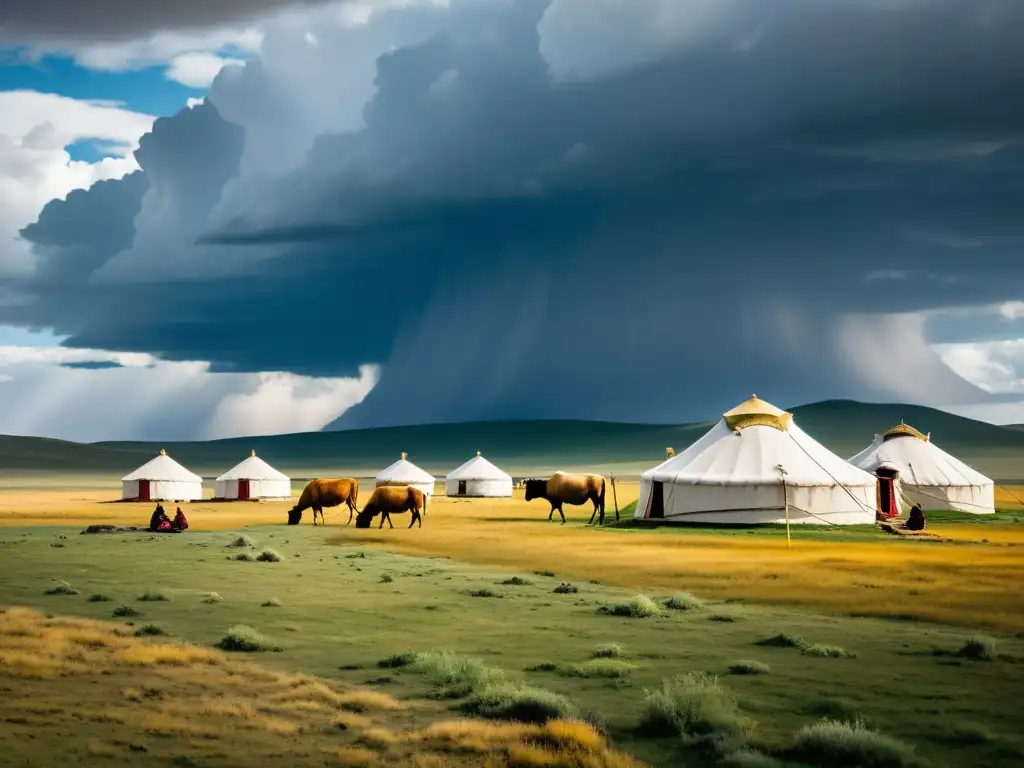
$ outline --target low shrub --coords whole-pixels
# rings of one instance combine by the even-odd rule
[[[593,659],[581,664],[573,664],[558,669],[562,674],[571,677],[608,679],[619,679],[628,677],[638,666],[632,663],[617,659]]]
[[[274,563],[281,562],[284,558],[278,553],[271,549],[264,549],[255,559],[260,562],[270,562]]]
[[[973,636],[965,641],[963,645],[954,655],[974,660],[979,660],[986,661],[993,660],[996,656],[996,642],[993,638],[982,636]]]
[[[381,668],[394,668],[409,667],[416,663],[417,659],[417,654],[410,651],[404,651],[392,655],[377,662],[377,666]]]
[[[60,580],[57,585],[45,591],[45,595],[75,595],[79,594],[78,590],[73,587],[66,581]]]
[[[811,765],[841,768],[910,768],[923,764],[916,756],[913,747],[893,738],[867,728],[861,721],[845,722],[826,719],[799,729],[786,753],[792,758]]]
[[[525,671],[532,672],[552,672],[558,670],[559,668],[558,664],[551,662],[541,662],[541,663],[528,667],[527,667]]]
[[[568,583],[561,583],[553,589],[553,592],[557,594],[575,594],[579,592],[578,587]]]
[[[674,679],[664,681],[660,690],[646,691],[645,709],[640,722],[640,731],[645,734],[661,736],[678,735],[690,743],[711,742],[720,748],[725,744],[741,747],[753,726],[752,722],[740,713],[736,700],[728,690],[719,684],[717,678],[695,674],[687,674]]]
[[[169,602],[170,598],[164,592],[157,590],[148,590],[138,597],[138,601],[157,602]]]
[[[472,597],[495,598],[500,598],[504,596],[499,593],[497,593],[487,588],[479,588],[467,592],[468,595]]]
[[[221,602],[224,599],[217,592],[211,592],[206,594],[202,600],[203,603],[208,604],[213,604]]]
[[[256,559],[254,556],[246,552],[237,554],[234,558],[234,560],[244,562],[252,562]]]
[[[89,602],[110,602],[111,598],[103,594],[98,593],[89,596],[87,600]]]
[[[257,545],[252,539],[245,535],[240,535],[231,542],[228,546],[236,548],[255,548]]]
[[[846,650],[841,647],[837,646],[821,644],[815,644],[803,648],[801,652],[805,655],[826,658],[856,658],[858,654]]]
[[[811,645],[798,636],[787,634],[789,633],[780,633],[775,635],[759,640],[754,644],[765,647],[787,647],[803,649]]]
[[[279,607],[282,605],[281,601],[277,598],[269,598],[261,603],[261,607]]]
[[[230,628],[226,634],[215,646],[223,651],[250,652],[281,651],[280,647],[272,643],[261,634],[252,628],[244,625],[240,625]]]
[[[602,606],[597,610],[604,614],[634,618],[648,618],[659,614],[660,610],[657,604],[650,598],[642,594],[632,597],[628,602],[606,606]]]
[[[145,624],[134,631],[135,636],[141,637],[144,636],[163,636],[167,634],[162,628],[154,624]]]
[[[619,645],[614,643],[599,645],[591,654],[592,658],[598,659],[603,658],[618,658],[623,656],[624,654],[623,648]]]
[[[115,608],[111,614],[115,617],[136,617],[142,614],[133,607],[126,605],[122,605]]]
[[[505,681],[489,684],[481,689],[465,702],[462,708],[465,712],[481,717],[492,719],[541,724],[551,720],[556,720],[577,718],[580,713],[579,707],[567,697],[547,690]]]
[[[518,586],[523,586],[531,584],[531,582],[518,576],[514,576],[497,582],[499,585]]]
[[[673,610],[687,611],[704,607],[704,601],[689,593],[676,593],[665,602],[666,607]]]
[[[504,679],[504,674],[501,670],[490,667],[478,658],[458,655],[449,651],[432,650],[417,655],[413,668],[425,675],[434,687],[436,696],[440,698],[462,698],[490,684],[499,682]]]
[[[729,668],[729,673],[735,675],[762,675],[767,674],[771,671],[768,665],[758,661],[747,660],[744,660],[733,663]]]
[[[380,583],[392,583],[394,580],[392,576],[388,574],[384,574],[379,578]]]

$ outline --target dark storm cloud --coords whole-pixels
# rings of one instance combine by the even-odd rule
[[[42,276],[55,263],[97,264],[123,250],[123,228],[135,221],[135,250],[118,258],[137,275],[65,285],[41,279],[18,286],[36,301],[0,309],[0,321],[53,325],[76,346],[153,352],[174,359],[211,360],[218,369],[351,375],[365,361],[387,364],[377,388],[342,421],[348,425],[516,416],[572,416],[646,420],[699,418],[755,391],[786,404],[837,396],[963,401],[985,396],[944,367],[922,342],[922,325],[878,315],[1002,301],[1024,296],[1018,244],[1024,165],[1024,3],[939,1],[896,4],[784,2],[738,4],[765,32],[744,51],[716,40],[693,44],[618,74],[569,83],[551,80],[536,30],[548,3],[524,0],[516,4],[453,4],[448,30],[382,56],[362,130],[319,137],[300,168],[282,178],[223,187],[237,170],[237,155],[208,150],[231,131],[211,118],[177,141],[158,125],[138,156],[153,200],[188,210],[179,228],[151,229],[132,177],[103,190],[123,189],[124,202],[107,209],[108,231],[61,239],[77,206],[53,204],[25,234],[42,258]],[[244,260],[225,277],[144,279],[150,269],[191,260],[200,268]],[[195,230],[195,236],[150,264],[153,242]],[[276,91],[255,69],[244,84],[250,100]],[[237,78],[220,77],[208,101],[230,103]],[[183,112],[167,125],[197,119]]]
[[[24,43],[40,39],[58,39],[78,41],[106,41],[147,36],[159,32],[173,30],[189,30],[250,21],[262,15],[290,7],[322,5],[329,0],[174,0],[170,2],[147,2],[136,0],[0,0],[0,40],[5,39],[9,42]]]

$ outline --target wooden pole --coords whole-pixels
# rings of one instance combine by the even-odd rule
[[[787,544],[787,548],[791,548],[790,521],[788,495],[788,486],[786,482],[786,470],[780,466],[779,468],[782,475],[782,481],[784,494],[785,516],[786,522]]]
[[[613,492],[613,500],[615,508],[616,520],[619,521],[619,509],[617,501],[617,495],[615,481],[615,476],[611,474],[611,481]]]

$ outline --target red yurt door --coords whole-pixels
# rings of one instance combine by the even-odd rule
[[[247,478],[242,480],[238,480],[238,500],[250,500],[250,482]]]
[[[140,480],[138,483],[138,495],[137,497],[138,501],[143,501],[147,502],[151,500],[150,480]]]
[[[887,477],[879,477],[877,481],[878,499],[878,511],[877,515],[879,519],[891,520],[899,515],[899,509],[897,503],[893,478]]]

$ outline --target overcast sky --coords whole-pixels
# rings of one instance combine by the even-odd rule
[[[517,0],[295,2],[177,3],[146,10],[125,0],[92,3],[85,17],[70,0],[11,5],[0,3],[0,40],[9,44],[8,68],[0,67],[0,210],[0,314],[6,329],[43,328],[48,340],[0,344],[0,429],[94,436],[207,435],[316,428],[334,420],[346,427],[492,418],[559,417],[678,422],[713,417],[753,392],[785,406],[834,397],[932,404],[993,421],[1024,421],[1024,229],[1019,214],[1024,182],[1024,4],[1013,0]],[[39,392],[72,392],[89,409],[38,408]],[[105,78],[107,93],[84,92],[80,72]],[[149,395],[117,423],[127,392]]]

